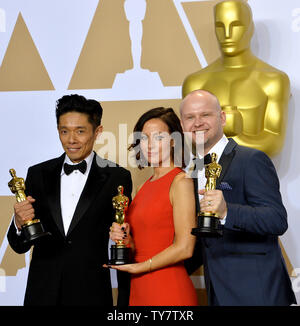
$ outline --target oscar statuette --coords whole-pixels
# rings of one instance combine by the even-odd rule
[[[223,106],[222,107],[222,111],[226,113],[226,124],[223,129],[225,134],[229,137],[239,136],[243,131],[243,120],[242,115],[238,110],[237,106],[229,105],[225,105]]]
[[[35,218],[34,219],[26,221],[25,222],[22,226],[21,232],[23,233],[25,239],[24,242],[30,242],[41,237],[43,237],[47,235],[51,235],[51,233],[45,231],[39,219]],[[10,169],[9,171],[12,177],[12,179],[8,184],[9,187],[12,193],[15,194],[17,202],[27,201],[27,198],[25,194],[25,183],[23,178],[20,178],[16,176],[16,172],[14,169]]]
[[[192,229],[192,234],[196,236],[207,237],[221,237],[223,233],[221,227],[219,218],[217,213],[209,211],[205,211],[207,212],[202,212],[198,213],[197,218],[197,227]],[[205,191],[212,190],[216,190],[216,179],[220,176],[222,168],[220,164],[217,163],[217,156],[214,152],[211,155],[211,163],[205,165],[205,176],[207,179],[205,187]]]
[[[131,248],[127,247],[122,240],[118,240],[115,245],[112,245],[110,249],[110,259],[107,265],[122,265],[126,264],[131,263]],[[112,201],[113,207],[115,210],[115,222],[121,225],[124,223],[125,217],[125,213],[128,207],[129,202],[129,198],[123,194],[124,188],[120,185],[118,188],[118,196],[113,197]]]

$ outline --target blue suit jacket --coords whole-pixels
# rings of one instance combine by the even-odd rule
[[[206,285],[209,302],[211,298],[211,285],[220,305],[288,305],[296,302],[289,277],[278,241],[278,236],[283,234],[287,229],[287,214],[283,205],[279,189],[279,181],[273,164],[266,154],[260,151],[238,145],[234,140],[230,139],[219,161],[222,167],[222,173],[217,182],[217,189],[222,189],[228,210],[225,224],[223,228],[223,238],[207,238],[201,240]],[[196,251],[193,259],[197,259]]]

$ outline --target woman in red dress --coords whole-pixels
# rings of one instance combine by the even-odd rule
[[[191,280],[186,271],[183,261],[192,256],[196,238],[190,233],[196,223],[195,212],[194,190],[192,179],[186,176],[181,168],[175,167],[175,162],[183,167],[183,134],[179,120],[173,109],[155,108],[142,115],[135,126],[134,142],[131,146],[135,151],[137,163],[141,169],[143,165],[154,167],[152,176],[141,186],[128,209],[125,223],[121,225],[113,223],[110,233],[110,238],[114,241],[123,239],[134,251],[135,263],[121,266],[109,266],[113,268],[131,273],[130,306],[188,306],[197,305],[197,295]]]

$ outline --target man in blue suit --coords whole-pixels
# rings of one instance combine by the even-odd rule
[[[197,90],[188,94],[183,100],[180,107],[182,125],[185,132],[191,132],[194,145],[198,139],[197,132],[203,132],[204,155],[215,152],[218,157],[218,162],[222,167],[222,172],[217,181],[217,190],[204,191],[206,179],[204,175],[204,169],[198,171],[198,176],[195,180],[196,186],[196,202],[200,211],[210,211],[218,213],[223,231],[223,236],[219,238],[202,238],[196,247],[193,258],[186,262],[187,270],[192,273],[203,261],[209,305],[288,305],[296,303],[290,280],[278,241],[278,236],[284,234],[287,229],[287,214],[282,202],[279,186],[279,181],[273,164],[267,155],[258,150],[238,145],[233,139],[228,139],[224,136],[223,129],[226,122],[226,114],[222,111],[216,96],[204,90]]]

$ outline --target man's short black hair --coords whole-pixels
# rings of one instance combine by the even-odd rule
[[[88,121],[92,124],[95,130],[101,123],[101,121],[103,110],[100,103],[95,100],[87,99],[83,96],[76,94],[66,95],[57,100],[56,105],[56,115],[57,125],[59,124],[59,120],[60,116],[66,113],[71,112],[85,113],[88,117]]]

